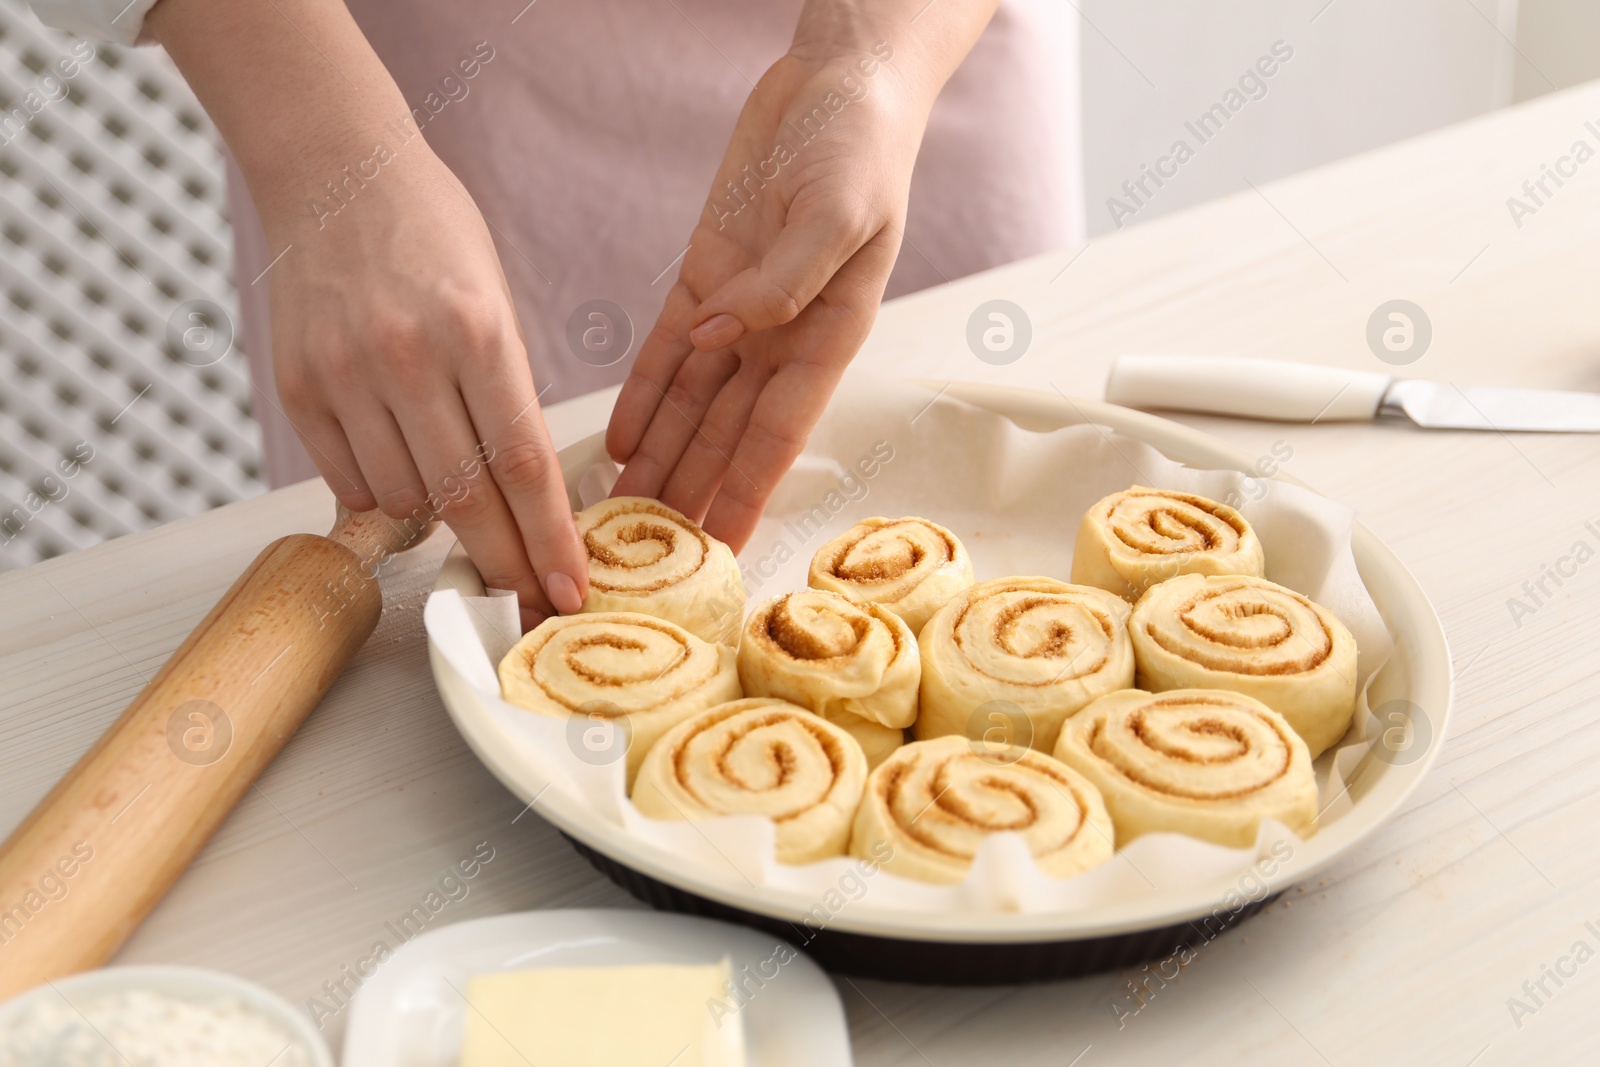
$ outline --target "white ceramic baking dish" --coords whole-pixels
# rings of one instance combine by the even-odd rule
[[[600,870],[653,906],[738,921],[770,930],[804,947],[833,969],[881,977],[962,984],[1047,979],[1120,967],[1160,956],[1242,921],[1285,889],[1329,867],[1384,825],[1428,773],[1447,729],[1452,695],[1451,661],[1442,626],[1410,571],[1369,530],[1357,524],[1351,546],[1359,572],[1394,641],[1394,652],[1371,682],[1368,701],[1375,708],[1403,700],[1426,716],[1427,738],[1416,732],[1421,749],[1400,758],[1368,756],[1348,776],[1352,807],[1264,876],[1265,889],[1251,892],[1241,907],[1238,877],[1202,883],[1153,898],[1056,913],[927,915],[874,907],[869,897],[832,916],[821,930],[804,920],[816,902],[803,895],[752,885],[641,843],[558,789],[540,798],[536,812],[559,828]],[[950,396],[1004,415],[1023,428],[1044,431],[1088,422],[1140,440],[1191,467],[1253,472],[1256,458],[1205,434],[1159,417],[1117,406],[1013,388],[967,383],[923,383]],[[530,804],[548,786],[510,759],[482,702],[430,642],[433,671],[444,703],[470,746],[507,787]],[[575,508],[579,476],[604,456],[600,433],[562,450],[562,467]],[[436,588],[456,588],[469,597],[484,594],[478,573],[458,546],[443,566]]]

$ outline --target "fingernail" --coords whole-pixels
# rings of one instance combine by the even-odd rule
[[[544,584],[546,593],[552,605],[562,614],[574,614],[582,608],[582,598],[573,579],[564,573],[553,572],[545,575]]]
[[[703,351],[710,351],[725,347],[737,341],[744,334],[744,327],[738,319],[726,312],[714,316],[693,329],[690,333],[690,338],[695,347]]]

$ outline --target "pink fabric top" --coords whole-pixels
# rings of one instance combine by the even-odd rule
[[[521,0],[349,0],[349,8],[411,105],[427,142],[469,189],[491,227],[529,346],[535,379],[546,404],[620,382],[660,308],[740,109],[754,82],[788,47],[802,0],[537,0],[523,9]],[[1003,0],[995,18],[936,103],[913,179],[905,240],[886,295],[896,296],[1010,261],[1084,240],[1077,105],[1075,24],[1054,0]],[[229,168],[242,320],[240,331],[257,383],[272,395],[267,299],[272,274],[251,285],[273,258],[237,171]],[[628,358],[605,368],[576,359],[565,341],[568,316],[594,298],[612,301],[631,317],[635,340]],[[267,480],[274,486],[316,475],[315,469],[287,423],[271,404],[257,404]],[[402,152],[406,134],[397,115],[392,149]]]

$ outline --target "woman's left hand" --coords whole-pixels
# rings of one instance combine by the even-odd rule
[[[797,47],[765,73],[745,105],[674,286],[616,402],[606,441],[611,456],[625,466],[614,493],[655,497],[700,522],[708,532],[739,550],[749,538],[777,483],[801,452],[835,387],[872,325],[901,242],[912,170],[937,84],[919,84],[896,69],[893,46],[881,41],[870,49],[819,59],[815,49]]]

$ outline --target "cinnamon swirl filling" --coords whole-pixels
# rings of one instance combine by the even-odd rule
[[[1274,818],[1303,835],[1314,830],[1317,794],[1308,748],[1282,716],[1251,696],[1219,690],[1187,689],[1156,693],[1127,689],[1095,700],[1065,725],[1055,752],[1058,759],[1081,772],[1100,789],[1117,830],[1118,846],[1147,832],[1179,832],[1234,846],[1252,844],[1262,818]]]
[[[823,546],[811,560],[808,582],[814,588],[837,592],[861,601],[879,604],[903,618],[915,635],[935,611],[974,580],[971,562],[963,545],[949,529],[916,516],[893,520],[876,517],[861,521],[844,534]]]
[[[1142,555],[1191,555],[1199,553],[1233,554],[1253,531],[1237,510],[1197,495],[1146,489],[1137,487],[1113,496],[1107,517],[1110,530],[1119,543],[1132,552]]]
[[[1015,750],[1013,759],[998,762],[978,752],[962,737],[948,737],[907,745],[872,773],[851,845],[853,853],[865,856],[877,841],[886,841],[895,851],[886,868],[924,881],[955,882],[964,877],[984,839],[995,833],[1019,833],[1043,871],[1064,878],[1104,862],[1113,852],[1110,823],[1098,791],[1079,774],[1051,757],[1026,749]]]
[[[796,706],[774,699],[744,699],[713,708],[682,723],[665,735],[648,755],[634,789],[634,801],[641,811],[658,818],[703,818],[747,814],[771,818],[777,827],[779,861],[797,863],[843,853],[868,773],[861,747],[843,730]]]
[[[1178,695],[1162,694],[1099,716],[1089,738],[1089,747],[1102,760],[1141,787],[1175,797],[1207,801],[1234,799],[1265,789],[1284,776],[1290,767],[1293,735],[1283,720],[1255,701],[1215,690]]]
[[[1293,590],[1257,577],[1185,575],[1152,587],[1135,606],[1130,627],[1140,687],[1156,692],[1181,688],[1229,689],[1255,697],[1282,715],[1306,743],[1314,758],[1345,734],[1354,712],[1357,686],[1357,652],[1354,638],[1333,613]]]
[[[676,723],[709,707],[741,697],[733,649],[702,640],[670,622],[642,614],[621,612],[553,616],[525,635],[505,656],[498,668],[502,694],[507,701],[526,710],[553,716],[580,716],[591,719],[626,719],[632,740],[626,752],[630,774],[638,767],[649,744]]]
[[[1211,584],[1167,605],[1166,611],[1143,622],[1144,631],[1167,651],[1213,670],[1256,675],[1282,675],[1312,671],[1326,661],[1333,648],[1333,636],[1328,625],[1310,600],[1291,590],[1269,584],[1220,581]]]
[[[1097,696],[1132,684],[1133,658],[1126,626],[1129,610],[1125,601],[1105,591],[1042,577],[1016,577],[979,583],[958,595],[928,622],[919,642],[923,663],[921,710],[915,731],[921,739],[955,733],[978,737],[993,724],[979,711],[986,706],[1014,707],[1029,720],[1015,736],[1045,752],[1053,746],[1063,720]]]
[[[1136,486],[1101,499],[1083,517],[1074,546],[1073,581],[1109,590],[1133,601],[1151,586],[1183,573],[1261,575],[1265,563],[1260,541],[1248,522],[1234,508],[1198,495]]]
[[[735,644],[746,600],[743,582],[731,550],[674,509],[646,498],[616,497],[601,502],[574,517],[589,560],[588,586],[583,611],[635,611],[669,620],[706,640]]]

